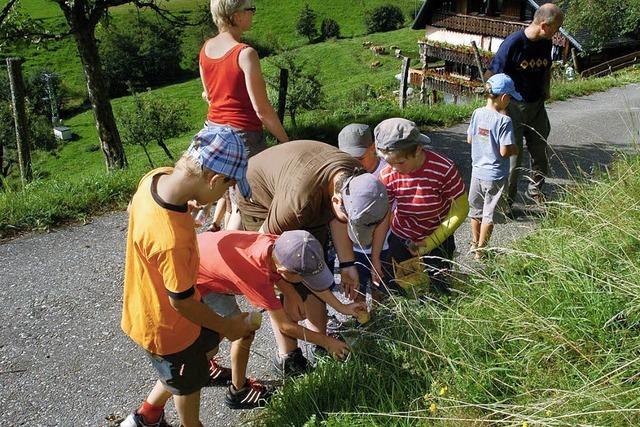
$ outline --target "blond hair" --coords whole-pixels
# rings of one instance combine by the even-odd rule
[[[204,177],[205,173],[205,169],[190,155],[186,151],[175,164],[175,168],[181,170],[185,172],[189,175],[197,177]]]
[[[247,8],[253,6],[253,0],[211,0],[210,5],[211,14],[214,22],[218,28],[229,28],[235,26],[233,19],[234,14]]]

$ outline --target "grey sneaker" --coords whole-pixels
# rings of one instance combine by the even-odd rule
[[[145,423],[143,418],[137,411],[130,414],[125,420],[120,423],[120,427],[171,427],[165,420],[164,413],[162,415],[159,421],[155,423],[149,424]]]
[[[528,191],[526,192],[525,193],[525,198],[531,201],[537,205],[543,205],[545,202],[545,198],[543,193],[539,192],[534,192]]]
[[[309,365],[307,360],[302,353],[302,351],[299,347],[281,357],[277,353],[273,359],[273,369],[280,375],[287,376],[295,376],[303,374],[307,372]]]
[[[256,379],[248,378],[244,387],[238,390],[231,383],[228,387],[225,398],[225,404],[232,409],[251,409],[264,406],[272,396],[274,390],[260,383]]]

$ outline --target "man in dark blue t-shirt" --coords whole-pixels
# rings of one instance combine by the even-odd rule
[[[508,202],[512,204],[517,194],[517,185],[522,159],[523,136],[530,154],[532,175],[526,195],[538,203],[542,200],[541,188],[548,173],[547,138],[550,132],[550,125],[544,103],[549,96],[551,61],[552,37],[559,30],[564,18],[562,11],[551,2],[540,7],[534,15],[534,19],[529,26],[508,36],[500,46],[486,73],[486,79],[494,74],[505,73],[513,79],[516,89],[523,97],[523,101],[519,102],[512,99],[507,110],[513,122],[515,141],[520,150],[516,158],[511,157],[511,171],[509,179]]]

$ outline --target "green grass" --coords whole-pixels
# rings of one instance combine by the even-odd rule
[[[640,383],[637,372],[640,365],[640,200],[640,157],[620,159],[610,173],[571,189],[571,195],[550,206],[550,213],[539,230],[496,259],[489,269],[469,278],[458,296],[450,300],[425,303],[403,300],[392,301],[364,332],[348,363],[326,361],[310,375],[288,382],[257,419],[258,426],[365,426],[374,425],[397,426],[420,425],[454,426],[465,425],[637,425],[640,421]]]

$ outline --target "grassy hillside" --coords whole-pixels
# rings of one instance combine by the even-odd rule
[[[258,11],[255,16],[253,29],[248,33],[248,39],[266,47],[282,46],[287,47],[297,47],[305,45],[308,41],[296,33],[295,26],[298,14],[306,2],[318,13],[318,27],[323,17],[336,19],[341,28],[342,37],[347,38],[365,34],[364,18],[366,11],[382,4],[391,3],[398,5],[405,11],[406,25],[411,22],[416,9],[422,3],[415,0],[358,0],[354,1],[332,0],[311,0],[304,2],[297,0],[256,0]],[[61,41],[27,47],[18,53],[26,58],[25,69],[29,71],[45,67],[60,74],[72,97],[69,101],[71,107],[79,105],[85,97],[86,90],[80,62],[74,42],[70,37]],[[60,8],[51,0],[21,0],[21,9],[32,18],[41,20],[46,27],[55,30],[63,31],[66,27]],[[208,0],[169,0],[160,3],[175,14],[192,19],[196,16],[198,10],[209,4]],[[202,43],[202,34],[196,29],[185,29],[183,40],[184,67],[188,68],[196,57]],[[111,10],[112,22],[116,26],[135,17],[132,6],[126,5]],[[0,5],[7,1],[1,0]]]
[[[381,93],[391,93],[389,88],[397,86],[394,75],[399,72],[400,61],[390,55],[377,56],[362,47],[362,40],[369,40],[387,45],[396,44],[407,51],[416,50],[415,43],[420,32],[404,29],[393,32],[337,41],[302,47],[296,51],[301,61],[305,61],[309,70],[317,74],[326,91],[326,107],[350,106],[355,92],[366,84],[377,89]],[[39,176],[66,178],[83,174],[90,170],[100,170],[103,162],[101,151],[87,151],[98,143],[92,111],[87,111],[65,121],[78,136],[77,140],[66,144],[53,155],[39,152],[34,162],[34,169]],[[191,128],[184,136],[170,141],[170,147],[177,153],[185,149],[190,136],[200,128],[205,117],[207,107],[200,97],[202,87],[198,78],[187,82],[169,86],[155,90],[153,94],[168,102],[181,101],[187,105],[186,116]],[[133,102],[129,96],[113,100],[113,107],[116,113],[131,106]],[[276,74],[275,58],[263,59],[265,75]],[[129,147],[128,156],[133,163],[139,154],[137,147]],[[313,112],[301,117],[301,123],[312,121],[319,112]],[[374,70],[370,66],[371,62],[378,60],[383,64]],[[153,158],[161,160],[163,155],[159,154]],[[65,167],[59,168],[62,163]]]
[[[418,302],[395,299],[361,334],[363,338],[348,363],[325,362],[310,375],[289,382],[265,410],[258,415],[258,426],[407,426],[424,425],[447,426],[503,425],[518,426],[563,426],[578,425],[627,426],[640,424],[640,383],[637,376],[640,363],[640,213],[640,157],[620,160],[610,174],[572,189],[570,196],[550,206],[550,215],[535,234],[518,243],[479,276],[470,277],[452,300]]]

